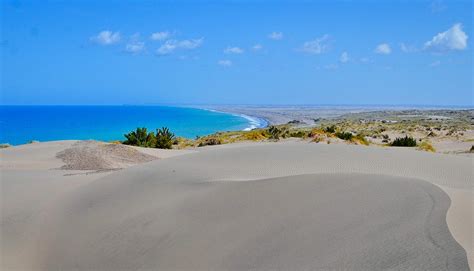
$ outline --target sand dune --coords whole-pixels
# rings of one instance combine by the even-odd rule
[[[282,269],[288,270],[317,269],[378,270],[383,269],[468,270],[466,251],[471,252],[472,232],[472,209],[467,198],[459,199],[456,193],[472,194],[473,180],[471,158],[433,154],[403,149],[388,149],[354,146],[288,142],[283,143],[243,144],[203,148],[199,152],[154,161],[112,173],[63,177],[51,182],[42,177],[37,180],[43,187],[39,194],[50,192],[61,181],[72,181],[78,184],[59,191],[54,199],[33,210],[21,199],[34,196],[35,192],[24,192],[27,187],[16,184],[35,177],[12,170],[2,170],[2,201],[2,252],[4,269],[19,268],[46,270],[118,270],[164,270],[255,269],[259,270]],[[448,209],[455,214],[448,219],[449,228],[445,221]],[[470,218],[459,219],[459,214],[470,214]],[[13,225],[24,225],[18,230]]]

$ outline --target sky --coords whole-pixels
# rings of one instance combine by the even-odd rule
[[[3,0],[0,11],[1,28],[0,105],[40,105],[192,104],[313,104],[388,105],[473,105],[473,0],[447,1],[374,1],[315,1],[250,1],[198,1],[41,1]]]

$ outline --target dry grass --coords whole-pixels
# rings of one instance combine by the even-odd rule
[[[435,148],[431,145],[431,143],[427,141],[423,141],[418,147],[419,150],[431,152],[436,152]]]

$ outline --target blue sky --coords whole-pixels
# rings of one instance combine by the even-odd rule
[[[1,104],[372,104],[473,105],[472,1],[237,1],[16,1],[1,1]]]

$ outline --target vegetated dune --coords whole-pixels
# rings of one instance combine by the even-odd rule
[[[196,153],[154,161],[109,174],[69,190],[46,207],[31,222],[34,226],[18,246],[14,237],[8,240],[12,248],[2,245],[2,253],[8,260],[5,268],[19,267],[29,269],[56,270],[74,269],[91,270],[151,270],[269,269],[318,269],[379,270],[384,268],[434,270],[468,270],[466,251],[456,241],[464,246],[469,240],[454,239],[446,223],[446,213],[450,205],[450,198],[438,185],[471,192],[473,182],[471,158],[434,154],[402,149],[389,149],[355,146],[288,142],[281,143],[239,144],[204,148]],[[13,206],[3,206],[9,211],[10,217],[2,217],[2,225],[14,217]],[[460,204],[451,207],[465,210],[468,206]]]

